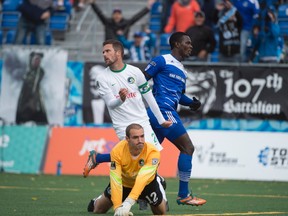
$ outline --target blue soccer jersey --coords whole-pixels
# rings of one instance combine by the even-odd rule
[[[167,128],[162,127],[157,121],[155,117],[149,108],[147,110],[150,120],[151,125],[160,143],[164,140],[165,136],[168,140],[172,141],[183,135],[186,131],[177,112],[177,107],[184,91],[185,91],[187,73],[184,68],[183,64],[176,59],[170,54],[154,57],[148,65],[145,70],[147,74],[153,78],[154,85],[153,86],[153,93],[159,107],[165,119],[170,119],[173,123],[171,127]]]
[[[185,90],[187,74],[186,70],[184,68],[183,64],[176,59],[170,54],[165,54],[167,55],[158,56],[152,59],[152,60],[148,65],[145,70],[153,79],[154,84],[153,89],[153,93],[156,100],[161,110],[168,110],[172,111],[177,109],[181,96]]]

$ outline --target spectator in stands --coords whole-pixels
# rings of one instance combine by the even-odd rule
[[[215,16],[215,20],[219,29],[219,61],[224,62],[240,62],[241,58],[240,57],[240,35],[242,27],[242,19],[240,14],[230,1],[231,0],[216,0],[216,6],[217,12]]]
[[[197,61],[207,61],[208,54],[213,52],[215,48],[216,44],[216,41],[214,37],[214,33],[212,29],[204,24],[205,22],[205,16],[204,12],[200,11],[201,12],[196,12],[195,17],[195,25],[189,28],[186,32],[190,37],[192,43],[193,49],[191,53],[191,58],[189,58],[189,59]]]
[[[196,12],[200,11],[200,7],[197,1],[195,0],[178,0],[172,4],[171,13],[167,24],[164,29],[165,33],[171,33],[175,31],[185,32],[189,27],[194,25],[195,23],[194,17]]]
[[[256,22],[259,16],[259,5],[258,0],[233,0],[233,4],[237,9],[241,15],[243,22],[243,24],[240,37],[240,49],[241,61],[243,62],[247,62],[247,58],[246,54],[247,42],[252,32],[252,28],[253,26]]]
[[[20,11],[21,15],[18,25],[18,26],[15,39],[14,44],[22,44],[24,39],[26,38],[29,33],[34,33],[35,35],[36,42],[34,42],[38,45],[45,45],[45,38],[47,26],[47,22],[49,19],[51,15],[53,8],[53,0],[23,0],[22,4],[19,6],[18,10]]]
[[[162,4],[161,22],[161,33],[164,33],[164,29],[167,23],[168,19],[170,15],[171,9],[172,6],[175,1],[176,0],[165,0],[161,2]]]
[[[122,14],[122,10],[118,8],[114,9],[111,18],[106,17],[103,12],[98,6],[96,3],[96,0],[93,0],[91,4],[92,8],[103,24],[105,28],[105,40],[112,39],[117,39],[117,31],[121,30],[126,38],[128,38],[129,34],[129,30],[131,26],[132,25],[139,20],[150,11],[152,5],[154,4],[155,0],[147,0],[147,6],[133,16],[129,19],[124,18]]]
[[[123,46],[129,50],[129,59],[133,62],[143,62],[150,60],[152,56],[153,47],[155,47],[156,43],[156,35],[152,33],[149,29],[145,29],[147,30],[144,32],[135,32],[133,36],[135,40],[127,40],[122,31],[118,31],[118,36],[119,42],[120,40],[123,45]]]
[[[253,43],[253,50],[252,55],[250,59],[250,61],[255,62],[255,58],[257,58],[258,59],[260,63],[278,63],[279,61],[279,54],[278,49],[280,33],[280,28],[276,21],[276,16],[274,12],[270,10],[271,11],[267,11],[267,15],[266,15],[264,28],[262,28],[258,26],[257,29],[260,29],[259,33],[255,35]]]
[[[205,19],[205,23],[203,23],[213,29],[214,27],[214,15],[216,12],[215,4],[215,0],[203,0],[203,4],[201,5],[201,9],[204,13],[206,18]]]

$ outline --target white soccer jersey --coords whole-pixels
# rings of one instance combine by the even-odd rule
[[[131,65],[127,64],[122,70],[118,71],[113,71],[108,67],[101,73],[97,77],[97,87],[99,91],[100,95],[104,100],[108,98],[116,99],[120,97],[118,93],[121,88],[128,88],[128,94],[125,101],[120,105],[113,108],[107,106],[110,115],[112,119],[113,125],[118,137],[122,140],[125,136],[125,131],[127,126],[133,123],[137,123],[143,126],[145,134],[146,141],[150,142],[158,147],[159,151],[162,147],[156,137],[151,127],[144,103],[142,99],[142,94],[144,94],[151,90],[147,81],[144,75],[140,69]],[[146,132],[150,133],[146,137]],[[109,101],[105,101],[106,104]],[[152,130],[153,134],[150,134]]]

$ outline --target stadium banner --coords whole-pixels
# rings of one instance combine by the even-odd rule
[[[2,75],[2,64],[3,62],[0,58],[0,99],[1,97],[1,89]]]
[[[287,96],[288,81],[287,67],[248,66],[244,65],[239,66],[217,65],[196,66],[186,65],[188,79],[186,85],[186,94],[191,97],[196,96],[203,104],[199,112],[192,113],[185,107],[180,107],[180,115],[187,120],[193,118],[210,118],[235,119],[258,119],[288,120],[288,105]]]
[[[186,127],[187,129],[218,130],[222,130],[243,131],[256,131],[277,132],[288,132],[288,121],[274,120],[259,120],[253,119],[255,120],[243,119],[224,119],[213,118],[209,119],[199,119],[188,122],[186,119],[187,122],[183,123],[187,125]]]
[[[185,64],[187,75],[186,94],[191,97],[194,96],[198,97],[202,103],[200,110],[196,112],[191,112],[186,106],[179,106],[179,114],[187,128],[193,120],[215,118],[232,120],[237,119],[260,120],[267,120],[288,121],[288,99],[287,101],[288,78],[287,67],[279,66],[272,67],[257,65],[238,65],[232,66],[223,64],[215,65]],[[95,80],[96,74],[102,72],[104,67],[103,63],[87,62],[84,68],[84,79],[83,118],[85,123],[100,123],[111,122],[110,118],[103,101],[99,96],[95,87]],[[146,64],[133,64],[144,71]]]
[[[88,158],[89,152],[93,149],[100,153],[109,153],[113,147],[118,141],[118,138],[113,128],[103,128],[81,127],[54,127],[51,131],[49,142],[46,154],[46,158],[43,170],[44,174],[56,174],[58,162],[61,162],[62,166],[61,172],[64,174],[82,175],[83,168],[86,163]],[[98,166],[96,171],[91,173],[91,175],[109,175],[109,163],[103,163]]]
[[[195,150],[193,160],[192,178],[209,178],[246,180],[281,181],[288,181],[288,148],[287,143],[288,137],[288,133],[256,132],[224,131],[189,130],[188,133],[195,146]]]
[[[15,126],[1,125],[0,142],[0,149],[1,153],[0,162],[0,167],[4,169],[5,172],[21,173],[34,174],[39,174],[42,165],[42,161],[45,150],[49,127],[47,126]]]
[[[83,120],[85,124],[97,124],[110,123],[112,122],[106,106],[104,101],[100,96],[96,87],[96,77],[98,73],[103,73],[105,68],[101,63],[86,62],[84,67],[83,96]]]
[[[43,170],[44,174],[57,174],[57,164],[60,162],[62,166],[61,169],[62,174],[77,175],[82,175],[83,170],[88,158],[89,152],[93,149],[100,153],[110,153],[111,149],[119,142],[117,135],[112,127],[103,128],[97,127],[56,127],[52,128],[48,146],[47,148],[46,157]],[[170,160],[170,154],[178,155],[177,150],[169,141],[165,140],[164,144],[164,149],[161,154],[161,163],[159,173],[165,177],[175,177],[177,173],[177,156]],[[91,175],[109,175],[109,169],[110,163],[101,163],[96,169],[91,172]],[[170,164],[167,164],[168,160]]]
[[[1,83],[0,113],[0,117],[4,118],[7,123],[24,123],[30,121],[41,124],[52,124],[63,125],[64,119],[65,93],[65,86],[66,68],[68,53],[60,48],[52,47],[47,48],[19,46],[3,47],[2,85]]]
[[[65,95],[66,103],[64,113],[64,126],[78,126],[83,124],[83,120],[82,116],[83,116],[82,110],[83,84],[82,86],[83,80],[83,63],[81,62],[68,62],[67,65],[66,79],[65,86]]]

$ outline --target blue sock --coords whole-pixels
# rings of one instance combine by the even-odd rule
[[[178,167],[179,183],[179,187],[178,196],[182,198],[186,198],[189,193],[189,180],[191,175],[192,165],[192,156],[186,154],[180,153],[178,160]]]
[[[111,159],[110,154],[102,154],[98,153],[96,156],[96,162],[99,163],[107,162],[111,162]]]

